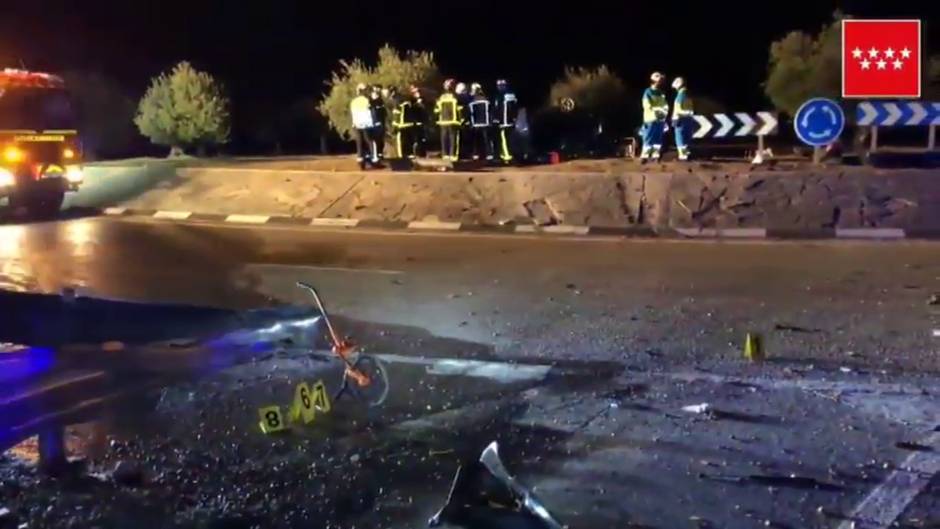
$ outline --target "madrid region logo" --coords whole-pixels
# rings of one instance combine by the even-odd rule
[[[842,24],[842,95],[846,98],[919,98],[921,86],[921,24],[919,20],[844,20]]]

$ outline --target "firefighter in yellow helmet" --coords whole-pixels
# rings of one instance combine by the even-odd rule
[[[459,139],[460,129],[463,121],[462,114],[463,110],[454,92],[456,82],[452,79],[447,79],[443,85],[444,91],[437,100],[434,111],[437,118],[437,124],[440,130],[442,158],[448,161],[457,161],[459,152]]]
[[[662,88],[665,76],[659,72],[654,72],[651,76],[651,86],[644,91],[642,98],[643,116],[643,125],[641,129],[643,144],[641,155],[641,164],[649,160],[659,161],[661,155],[662,145],[669,109],[668,102]]]

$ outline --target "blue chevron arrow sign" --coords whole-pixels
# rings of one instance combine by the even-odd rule
[[[940,125],[940,102],[902,101],[863,101],[858,104],[856,111],[856,124],[863,126],[921,126]]]

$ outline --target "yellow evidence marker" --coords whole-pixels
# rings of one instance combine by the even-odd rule
[[[284,416],[281,414],[280,406],[275,405],[265,407],[258,409],[261,420],[259,425],[263,433],[268,434],[287,430],[288,426]]]
[[[296,386],[294,400],[292,404],[290,413],[292,421],[297,422],[302,420],[304,424],[309,424],[315,419],[316,411],[310,388],[307,383],[302,382]]]
[[[315,383],[313,387],[313,403],[317,411],[328,413],[331,411],[331,402],[324,383],[321,379]]]
[[[757,334],[747,333],[745,340],[744,356],[747,360],[756,361],[764,360],[766,357],[763,345],[763,341],[761,336]]]

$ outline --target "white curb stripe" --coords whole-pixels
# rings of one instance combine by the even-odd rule
[[[354,227],[358,225],[360,219],[331,218],[315,218],[311,223],[312,226],[322,226],[345,227]]]
[[[174,211],[158,211],[153,214],[153,218],[157,219],[180,220],[185,220],[189,218],[192,214],[192,212]]]
[[[922,441],[924,445],[933,447],[934,451],[928,452],[917,452],[910,455],[899,465],[898,470],[893,471],[884,482],[874,489],[851,513],[848,520],[843,521],[837,529],[888,529],[907,507],[927,486],[933,477],[940,472],[940,451],[940,432],[935,432]]]
[[[108,207],[103,210],[104,215],[123,215],[127,210],[127,208],[115,207]]]
[[[896,228],[836,228],[836,238],[878,239],[901,239],[905,238],[905,230]]]
[[[563,234],[586,235],[589,233],[589,227],[585,226],[563,225],[550,225],[542,228],[542,231],[548,233]]]
[[[461,222],[420,221],[412,221],[407,224],[408,229],[416,229],[439,230],[456,231],[461,228]]]
[[[563,225],[549,225],[545,226],[525,225],[517,225],[515,229],[515,233],[544,233],[561,234],[584,235],[588,235],[590,228],[587,226]]]
[[[264,224],[268,222],[271,216],[263,215],[255,215],[233,214],[225,217],[225,222],[252,224]]]
[[[676,228],[676,231],[683,236],[693,238],[767,238],[767,230],[763,228],[730,228],[726,229],[706,228]]]

